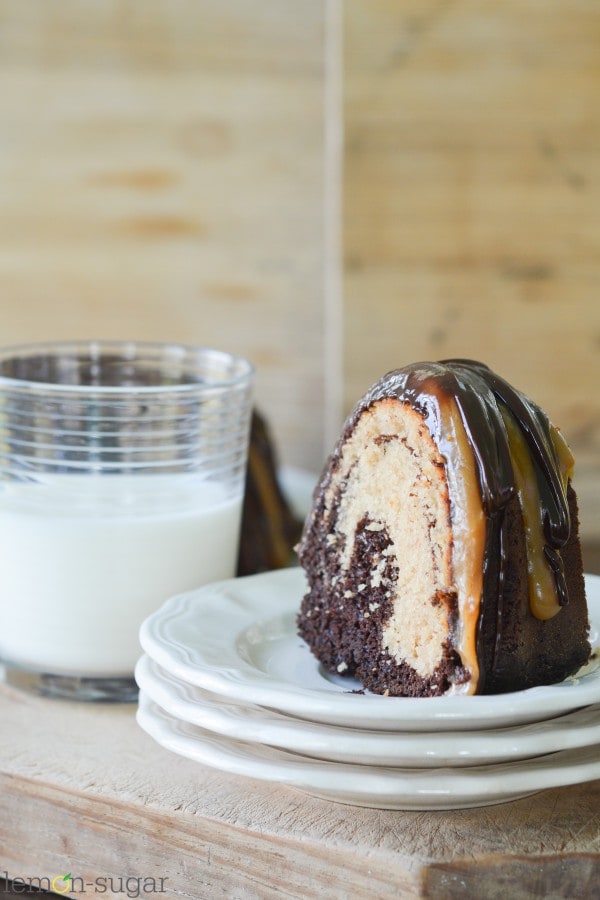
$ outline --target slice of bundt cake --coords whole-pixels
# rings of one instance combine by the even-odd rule
[[[388,373],[368,391],[348,420],[320,481],[299,547],[299,557],[310,584],[298,618],[299,632],[328,671],[356,677],[370,691],[391,695],[426,696],[454,693],[500,693],[558,681],[576,672],[589,657],[588,624],[578,527],[576,495],[571,485],[573,462],[568,446],[542,410],[480,362],[449,359],[438,363],[420,363]]]

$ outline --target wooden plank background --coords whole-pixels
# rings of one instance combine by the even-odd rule
[[[493,5],[477,0],[449,3],[436,0],[348,0],[345,5],[345,375],[346,409],[383,371],[416,360],[464,356],[482,359],[541,403],[564,433],[575,451],[584,535],[600,539],[600,77],[600,5],[590,0],[569,3],[515,0]]]
[[[1,1],[0,22],[0,343],[86,337],[159,339],[218,345],[248,355],[258,367],[257,401],[269,417],[283,461],[318,471],[343,413],[331,399],[342,395],[346,412],[366,387],[386,369],[418,359],[462,355],[482,358],[543,404],[574,446],[585,536],[600,540],[600,309],[597,296],[600,279],[600,7],[592,0],[509,1],[494,9],[481,0],[345,0],[177,0]],[[325,252],[323,220],[324,180],[337,177],[324,141],[325,71],[336,71],[325,44],[325,21],[336,24],[335,8],[343,10],[335,37],[345,44],[343,67],[345,146],[343,155],[344,271],[343,323],[324,287],[337,259]],[[343,330],[344,373],[336,371],[336,321]]]
[[[0,17],[0,343],[86,337],[178,341],[211,345],[247,355],[257,367],[257,402],[269,418],[287,462],[320,468],[323,456],[323,320],[322,189],[323,167],[323,8],[320,0],[276,0],[54,0],[1,0]]]

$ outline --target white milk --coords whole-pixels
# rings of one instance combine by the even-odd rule
[[[241,509],[241,498],[231,501],[219,484],[198,483],[185,476],[70,476],[55,477],[44,486],[6,483],[0,489],[0,658],[33,670],[60,675],[129,676],[140,653],[138,634],[140,623],[169,596],[234,574]]]

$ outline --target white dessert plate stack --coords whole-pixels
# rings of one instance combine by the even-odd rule
[[[502,695],[425,698],[393,698],[361,693],[359,683],[325,672],[296,633],[296,617],[305,588],[303,571],[291,569],[217,583],[170,599],[143,624],[140,637],[144,652],[135,674],[140,688],[138,724],[159,743],[177,754],[230,773],[284,784],[330,800],[368,807],[417,810],[474,807],[513,800],[544,789],[600,779],[600,576],[585,576],[595,654],[583,670],[560,684]]]

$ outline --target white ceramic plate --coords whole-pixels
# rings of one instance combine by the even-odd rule
[[[236,741],[201,729],[172,717],[141,692],[138,713],[139,725],[164,748],[208,766],[230,773],[288,785],[322,798],[348,804],[388,809],[439,810],[490,805],[519,798],[544,789],[588,781],[600,777],[600,761],[596,747],[566,751],[527,761],[458,769],[441,768],[424,770],[347,765],[310,759],[267,746]]]
[[[600,702],[600,668],[597,657],[576,676],[556,685],[491,696],[461,696],[429,698],[404,698],[352,693],[359,683],[326,673],[296,633],[296,616],[306,586],[302,569],[293,568],[216,583],[170,599],[141,625],[140,640],[144,651],[163,668],[183,681],[238,702],[257,704],[315,722],[386,731],[476,730],[539,721]],[[600,614],[600,576],[585,576],[593,630],[592,643],[598,650]]]
[[[435,733],[423,732],[400,733],[368,731],[330,726],[289,717],[268,709],[251,705],[238,705],[188,684],[167,673],[145,655],[136,666],[136,679],[143,692],[169,714],[183,721],[234,739],[270,745],[323,760],[374,766],[405,766],[415,768],[447,766],[458,767],[531,758],[556,751],[600,744],[600,706],[588,707],[545,722],[498,730]]]

